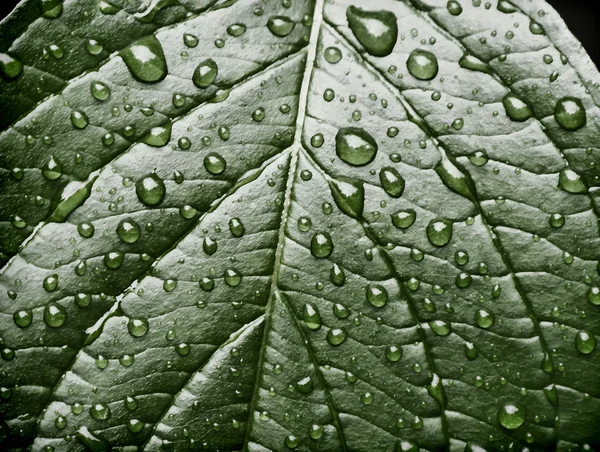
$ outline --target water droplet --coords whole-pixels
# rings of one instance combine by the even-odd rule
[[[400,360],[402,356],[402,350],[400,347],[394,346],[388,346],[386,349],[385,354],[387,359],[392,362],[396,362]]]
[[[530,32],[534,34],[539,35],[545,34],[545,30],[544,30],[543,26],[538,23],[534,21],[531,21],[529,27]]]
[[[237,37],[238,37],[245,33],[247,28],[245,24],[240,23],[236,23],[231,25],[227,27],[227,32],[230,36]]]
[[[16,79],[23,71],[23,66],[22,62],[15,58],[9,55],[4,53],[0,53],[0,73],[5,77],[10,80]]]
[[[419,447],[415,444],[409,441],[403,440],[398,440],[395,447],[394,452],[419,452]]]
[[[587,122],[586,111],[580,99],[572,97],[564,97],[557,101],[554,112],[554,117],[558,124],[565,129],[570,131],[574,131],[586,125]]]
[[[298,229],[302,232],[308,232],[312,226],[312,222],[310,218],[306,217],[300,217],[298,220],[297,225],[298,223]]]
[[[321,438],[324,432],[324,430],[322,426],[317,424],[312,424],[310,428],[309,429],[309,435],[313,440],[317,440]]]
[[[453,222],[446,220],[431,220],[426,229],[426,233],[427,237],[431,244],[440,247],[447,245],[450,241],[452,237],[453,229]]]
[[[132,433],[136,434],[142,431],[145,425],[145,423],[140,421],[136,419],[130,419],[127,424],[127,429]]]
[[[98,403],[99,404],[96,404],[92,405],[89,411],[90,415],[95,419],[100,420],[105,420],[109,419],[111,415],[110,408],[106,405]]]
[[[165,56],[161,44],[154,35],[150,35],[139,40],[123,51],[121,55],[132,75],[138,80],[142,82],[153,83],[163,80],[166,76],[168,71]]]
[[[364,205],[364,187],[361,181],[345,178],[335,181],[333,180],[329,182],[332,195],[337,205],[341,211],[353,218],[361,219]]]
[[[558,229],[563,227],[565,223],[565,219],[564,215],[557,213],[551,215],[549,219],[549,223],[552,228]]]
[[[337,286],[340,287],[344,285],[345,281],[345,274],[342,268],[337,265],[339,264],[334,263],[330,273],[330,278],[332,283]],[[600,296],[599,298],[599,304],[600,302]]]
[[[420,80],[428,81],[436,77],[439,69],[437,57],[431,52],[421,49],[415,49],[410,54],[407,60],[406,65],[409,72],[412,76]]]
[[[288,35],[294,30],[295,24],[289,17],[283,16],[274,16],[269,18],[267,23],[267,27],[272,34],[278,37],[284,37]]]
[[[93,236],[95,231],[95,228],[91,222],[86,221],[78,224],[77,228],[78,232],[81,236],[85,238],[89,238]]]
[[[464,347],[466,357],[471,361],[475,360],[478,356],[479,352],[478,350],[473,343],[469,342],[465,342]]]
[[[43,282],[43,288],[48,292],[52,292],[56,290],[58,286],[58,276],[57,274],[53,274],[46,277],[45,278]]]
[[[155,173],[151,173],[136,182],[136,193],[140,201],[144,204],[151,207],[159,205],[164,199],[166,192],[166,188],[163,180]]]
[[[312,380],[311,377],[306,377],[296,382],[295,386],[298,391],[304,394],[308,394],[312,392],[314,388],[314,385]]]
[[[485,309],[481,309],[477,311],[476,316],[476,321],[478,325],[482,328],[486,329],[492,326],[494,322],[495,318],[494,314],[489,312]]]
[[[214,254],[217,250],[218,246],[217,242],[207,235],[203,240],[203,244],[202,246],[205,253],[210,256]]]
[[[135,337],[142,337],[148,332],[149,328],[149,324],[147,320],[142,318],[130,318],[128,322],[128,330],[131,335]]]
[[[366,289],[366,296],[367,300],[371,305],[375,307],[380,308],[386,305],[388,300],[388,292],[383,286],[375,284],[369,284]]]
[[[460,288],[466,288],[471,284],[472,280],[472,278],[470,274],[463,272],[462,272],[456,277],[455,282],[456,286]]]
[[[181,356],[185,356],[189,354],[190,350],[190,348],[189,344],[183,343],[181,343],[175,346],[175,348],[176,352]]]
[[[491,74],[492,73],[490,67],[485,63],[479,59],[469,54],[464,54],[459,61],[460,67],[470,70],[475,71]]]
[[[207,154],[204,158],[204,166],[207,171],[213,175],[217,175],[221,174],[225,171],[226,167],[226,160],[219,154],[214,152]]]
[[[522,425],[525,419],[526,412],[525,408],[519,405],[515,404],[506,404],[501,407],[498,411],[498,420],[502,426],[508,429],[516,429]]]
[[[89,120],[87,116],[83,111],[78,111],[76,110],[71,113],[71,122],[75,128],[79,129],[83,129],[87,127],[89,123]]]
[[[441,320],[437,320],[429,322],[429,325],[432,331],[439,336],[443,336],[441,337],[448,336],[451,332],[451,324],[448,322]]]
[[[63,11],[63,0],[40,0],[40,6],[43,18],[54,19],[60,17]]]
[[[57,328],[63,325],[66,321],[67,313],[65,309],[62,305],[55,303],[51,303],[46,306],[44,313],[44,320],[47,325],[53,328]]]
[[[447,9],[450,14],[454,16],[456,16],[460,15],[463,11],[461,4],[457,1],[455,0],[451,0],[447,2]]]
[[[476,150],[476,151],[469,155],[469,159],[472,164],[479,167],[485,165],[489,160],[487,153],[484,149],[479,149],[481,150]]]
[[[312,256],[319,258],[327,258],[332,254],[334,247],[330,234],[326,232],[316,232],[313,236],[311,242],[310,248]]]
[[[346,11],[346,16],[348,23],[350,29],[356,38],[369,54],[374,56],[381,57],[391,54],[396,43],[398,35],[397,18],[392,12],[383,10],[375,11],[367,11],[353,6],[349,6]]]
[[[397,198],[401,196],[404,190],[405,185],[405,181],[395,168],[389,167],[385,167],[380,170],[379,177],[384,190],[387,194],[395,198]]]
[[[587,292],[587,298],[589,302],[597,306],[600,306],[600,287],[595,286],[597,287],[591,287]]]
[[[129,244],[134,243],[138,240],[141,234],[141,229],[137,222],[136,222],[131,218],[126,218],[119,223],[116,230],[117,234],[122,241]]]
[[[329,330],[326,337],[329,344],[333,346],[338,346],[342,344],[346,339],[346,333],[344,329],[340,328],[335,328]]]
[[[558,406],[558,392],[554,383],[550,385],[546,386],[543,390],[546,397],[550,403],[554,406]]]
[[[206,88],[212,84],[215,80],[217,76],[218,72],[218,67],[216,63],[213,59],[207,59],[200,63],[195,70],[192,79],[193,83],[199,88]]]
[[[587,193],[588,190],[586,185],[579,174],[568,168],[561,169],[559,176],[559,187],[565,191],[571,193]]]
[[[242,280],[242,276],[237,270],[233,269],[227,269],[224,274],[224,280],[227,285],[231,287],[234,287],[240,284]]]
[[[294,435],[290,434],[285,437],[284,441],[284,445],[289,449],[296,449],[300,444],[300,439]]]
[[[245,233],[245,228],[242,222],[239,218],[234,218],[229,221],[229,228],[231,233],[234,237],[238,238],[242,237]]]
[[[100,101],[105,101],[110,97],[111,91],[109,87],[104,83],[99,81],[95,81],[91,83],[90,88],[91,93],[94,98]]]
[[[341,128],[336,135],[336,153],[344,162],[354,166],[363,166],[369,163],[374,159],[378,149],[377,143],[373,137],[363,129],[353,127]]]
[[[575,343],[579,351],[584,354],[589,354],[593,352],[596,347],[596,340],[594,335],[585,330],[581,330],[576,333],[575,339]]]
[[[401,229],[405,229],[411,226],[414,222],[416,218],[416,212],[410,208],[406,210],[401,210],[394,212],[396,213],[391,214],[391,218],[393,225],[397,228]]]
[[[102,44],[97,41],[93,39],[88,39],[85,44],[86,49],[88,53],[95,56],[100,54],[103,50],[104,49]]]
[[[372,393],[368,392],[367,392],[361,395],[361,402],[366,405],[370,405],[372,404],[374,400],[374,396]]]
[[[303,318],[306,325],[309,329],[313,330],[317,330],[321,328],[321,317],[317,307],[312,304],[306,303],[304,307],[304,314]]]
[[[50,181],[53,181],[61,177],[63,173],[63,168],[61,162],[55,156],[51,155],[49,160],[46,164],[42,169],[42,173],[45,178]]]
[[[109,253],[105,255],[103,261],[105,266],[110,269],[113,270],[119,269],[124,260],[124,253],[118,251],[114,251]]]
[[[507,115],[510,119],[514,121],[521,122],[525,121],[533,116],[533,112],[529,105],[515,95],[510,93],[504,97],[503,102],[504,107]]]
[[[14,313],[13,316],[14,323],[21,328],[25,328],[29,326],[32,322],[33,318],[33,312],[30,310],[21,310]]]

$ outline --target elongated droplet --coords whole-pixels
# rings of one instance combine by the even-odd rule
[[[459,61],[460,68],[461,67],[469,70],[482,72],[486,73],[491,74],[491,70],[489,66],[485,63],[479,59],[469,54],[465,54]]]
[[[554,383],[550,385],[546,386],[543,391],[548,401],[554,406],[558,406],[558,392]]]
[[[587,122],[586,111],[580,99],[572,97],[564,97],[564,98],[559,99],[555,107],[554,116],[558,124],[565,129],[570,131],[574,131],[584,126]]]
[[[432,244],[439,247],[446,246],[444,245],[448,244],[452,237],[453,227],[453,222],[446,220],[432,220],[427,227],[426,230],[427,237]]]
[[[363,166],[373,161],[376,155],[378,148],[376,141],[370,134],[361,128],[350,127],[340,129],[336,135],[336,153],[341,160],[353,166]]]
[[[218,247],[217,242],[208,236],[206,236],[203,241],[203,250],[208,256],[212,255],[216,252]]]
[[[392,197],[397,198],[401,196],[404,190],[405,185],[405,181],[395,168],[391,167],[383,167],[380,171],[379,178],[385,192]]]
[[[83,129],[87,127],[89,123],[89,120],[85,112],[76,110],[71,113],[71,122],[75,128],[79,129]]]
[[[330,273],[330,278],[332,283],[337,286],[340,287],[344,285],[345,281],[345,274],[342,268],[337,265],[339,264],[334,263]]]
[[[295,22],[288,17],[284,16],[274,16],[269,18],[267,23],[267,27],[272,34],[278,37],[283,37],[287,36],[292,32],[295,27]]]
[[[23,71],[23,64],[16,58],[4,53],[0,53],[0,74],[6,78],[10,80],[16,79]]]
[[[514,121],[521,122],[525,121],[533,116],[533,112],[529,105],[519,98],[510,92],[509,94],[504,97],[503,102],[504,107],[507,115],[510,119]]]
[[[353,6],[349,6],[346,11],[346,16],[350,29],[356,38],[369,54],[380,57],[386,56],[392,53],[398,37],[398,32],[397,19],[394,13],[385,10],[373,11],[367,11]]]
[[[415,49],[410,54],[406,63],[407,68],[410,74],[417,79],[426,81],[431,80],[437,75],[439,69],[437,57],[431,52],[421,49]]]
[[[506,404],[501,407],[498,412],[498,420],[502,426],[508,429],[516,429],[522,425],[525,419],[526,412],[525,408],[519,405],[515,404]]]
[[[144,204],[151,207],[159,205],[164,199],[166,192],[166,188],[164,182],[155,172],[144,177],[136,182],[136,193],[140,201]]]
[[[303,318],[305,323],[308,328],[315,331],[321,328],[321,317],[317,307],[312,304],[306,304],[304,307],[304,314]]]
[[[337,205],[343,212],[351,217],[359,219],[362,217],[364,205],[364,186],[361,181],[350,179],[341,179],[336,181],[330,181],[329,183],[332,195]]]
[[[40,8],[42,13],[42,17],[50,19],[54,19],[60,17],[63,11],[63,4],[64,0],[40,0]]]
[[[153,83],[163,80],[166,76],[168,71],[167,64],[161,44],[154,35],[150,35],[141,39],[123,51],[121,55],[133,76],[138,80],[142,82]]]
[[[471,361],[475,360],[478,356],[479,352],[478,350],[473,343],[469,342],[465,342],[464,346],[465,354],[470,361]]]
[[[242,222],[239,218],[234,218],[229,221],[229,228],[232,235],[237,238],[242,237],[245,233],[245,228]]]
[[[318,232],[313,235],[311,242],[310,248],[312,255],[318,258],[327,258],[332,254],[334,247],[330,234],[326,232]]]
[[[217,76],[218,72],[218,67],[216,62],[212,59],[207,59],[200,63],[195,70],[193,75],[192,80],[195,85],[200,88],[206,88],[212,84],[215,80]]]

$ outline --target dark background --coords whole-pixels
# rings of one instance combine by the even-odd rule
[[[571,31],[581,42],[596,65],[600,68],[600,0],[545,0],[556,9],[565,21]],[[12,10],[19,0],[0,0],[0,19],[3,18]]]

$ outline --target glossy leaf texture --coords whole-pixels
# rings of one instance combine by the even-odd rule
[[[600,403],[600,254],[599,201],[600,75],[558,15],[542,0],[376,0],[154,1],[25,0],[0,27],[2,39],[0,101],[2,109],[0,223],[3,268],[0,274],[0,448],[7,450],[60,451],[204,450],[223,451],[457,451],[592,450],[599,447]]]

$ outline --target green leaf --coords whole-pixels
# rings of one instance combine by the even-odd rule
[[[1,117],[8,127],[1,135],[0,241],[6,264],[0,274],[0,446],[7,450],[204,450],[225,451],[588,450],[599,447],[600,370],[600,256],[598,147],[600,75],[555,11],[542,1],[351,0],[251,2],[46,0],[34,3],[26,0],[0,26],[2,48],[0,105],[11,105]],[[87,38],[112,46],[94,58],[85,57]]]

